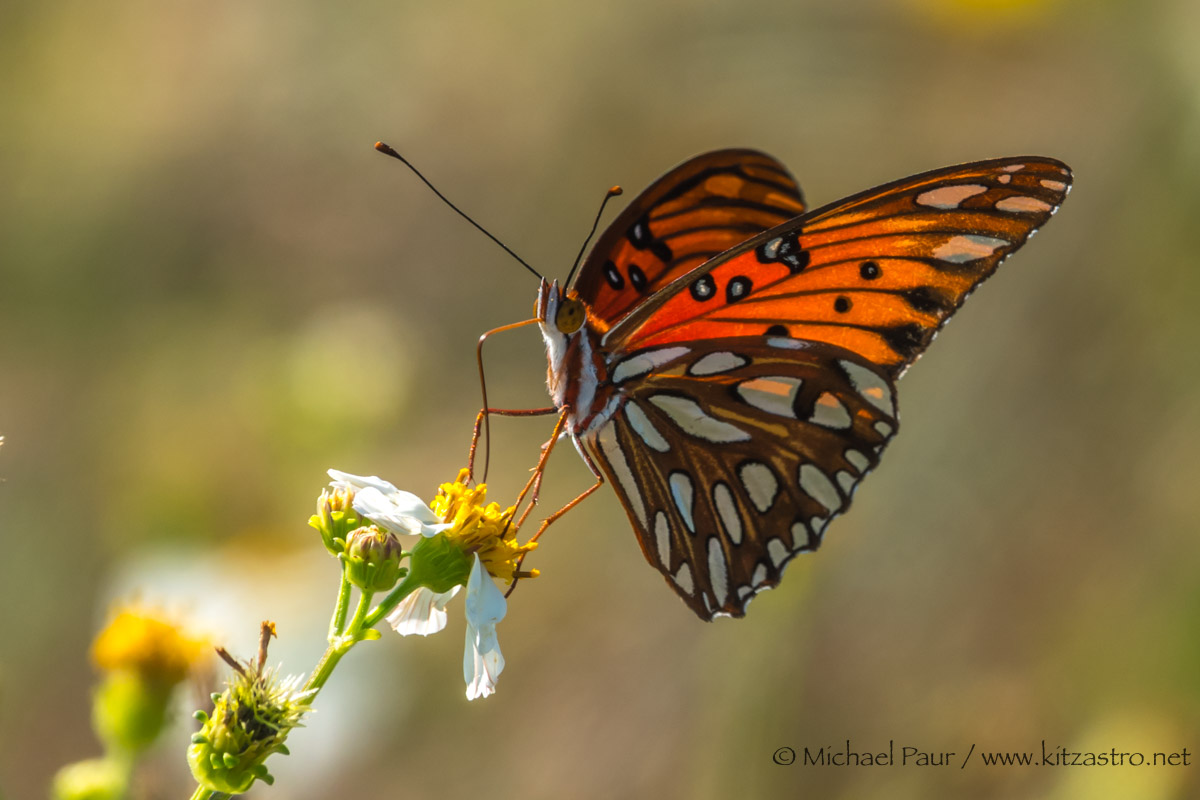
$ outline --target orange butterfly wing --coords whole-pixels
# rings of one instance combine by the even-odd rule
[[[584,263],[574,289],[587,302],[595,319],[606,325],[616,322],[650,295],[700,265],[756,235],[796,217],[804,211],[803,199],[797,183],[779,161],[755,150],[730,149],[707,153],[688,160],[657,180],[626,207],[602,235]]]
[[[1055,212],[1071,186],[1071,172],[1062,162],[1037,156],[991,160],[937,170],[879,187],[809,213],[757,235],[681,276],[627,314],[605,335],[605,348],[623,352],[688,340],[765,334],[833,344],[880,366],[894,380],[916,359],[970,292]]]

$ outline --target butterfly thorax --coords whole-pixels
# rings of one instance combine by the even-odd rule
[[[600,351],[601,333],[586,304],[574,296],[573,292],[563,292],[556,282],[550,283],[543,281],[540,287],[536,310],[541,331],[545,342],[548,362],[547,386],[555,407],[569,409],[568,421],[571,433],[579,435],[603,423],[614,414],[619,405],[619,397],[609,381],[607,365]]]

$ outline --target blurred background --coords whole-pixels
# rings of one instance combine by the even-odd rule
[[[478,398],[473,345],[483,330],[529,317],[536,282],[371,144],[382,138],[409,156],[445,193],[544,273],[564,277],[607,186],[636,191],[683,158],[721,146],[757,146],[790,165],[812,206],[946,163],[1028,153],[1056,156],[1075,168],[1076,188],[1054,221],[973,298],[901,385],[902,432],[817,555],[794,561],[781,587],[755,601],[746,620],[700,624],[646,565],[612,491],[601,492],[549,531],[499,631],[508,666],[492,699],[464,700],[461,604],[444,635],[412,641],[389,635],[345,661],[262,797],[770,797],[1185,798],[1200,794],[1200,765],[1152,768],[956,767],[967,749],[1200,752],[1200,499],[1200,375],[1197,370],[1200,226],[1200,6],[1190,0],[1143,2],[928,0],[547,3],[543,2],[22,2],[0,9],[0,579],[0,795],[39,798],[58,765],[99,753],[89,726],[89,642],[115,600],[134,596],[189,615],[238,654],[251,655],[259,619],[276,620],[284,672],[309,671],[321,652],[337,571],[306,522],[329,467],[384,477],[427,498],[463,464]],[[536,330],[523,329],[488,344],[489,393],[497,406],[544,406],[544,354]],[[959,754],[948,768],[816,768],[773,764],[776,748],[844,747],[867,751],[908,745]],[[513,499],[551,426],[545,419],[495,421],[491,488],[499,501]],[[177,734],[144,765],[143,797],[179,797],[191,790],[182,752],[193,724],[182,712]],[[566,447],[552,459],[541,507],[551,510],[590,484],[583,463]]]

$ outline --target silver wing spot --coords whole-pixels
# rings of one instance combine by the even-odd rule
[[[690,477],[682,471],[675,471],[670,474],[668,482],[675,504],[689,531],[695,533],[693,513],[694,488]]]
[[[717,537],[710,537],[708,541],[708,562],[710,578],[713,591],[718,607],[723,606],[728,595],[728,568],[720,541]]]
[[[629,504],[643,529],[647,526],[647,513],[639,487],[629,466],[624,453],[616,437],[616,426],[610,424],[601,429],[596,438],[600,448],[629,500]]]
[[[854,466],[859,473],[863,473],[868,469],[870,462],[867,456],[858,450],[852,449],[847,449],[844,454],[847,461]]]
[[[627,380],[647,373],[688,353],[690,348],[677,346],[657,349],[635,354],[620,361],[612,371],[611,375],[613,383],[620,383]]]
[[[813,413],[809,421],[823,427],[833,429],[846,429],[852,427],[852,419],[848,410],[836,396],[829,392],[824,392],[816,400]]]
[[[668,521],[666,515],[663,511],[658,511],[655,516],[654,530],[657,549],[660,561],[664,568],[669,570],[671,561],[670,550],[670,534]]]
[[[694,594],[694,585],[689,564],[685,562],[680,568],[672,577],[675,583],[683,590],[685,594],[690,595]]]
[[[802,379],[783,376],[765,376],[742,381],[737,387],[737,393],[748,404],[758,409],[774,415],[789,418],[796,418],[793,406],[796,395],[803,383]]]
[[[722,351],[707,354],[697,361],[688,369],[688,373],[693,376],[703,376],[722,373],[740,368],[750,363],[748,359],[732,352]]]
[[[846,374],[856,392],[872,405],[891,416],[895,418],[895,405],[892,391],[885,380],[869,369],[852,361],[842,359],[837,362]]]
[[[724,528],[730,539],[736,545],[741,544],[743,536],[742,524],[733,495],[728,485],[723,482],[716,482],[713,487],[713,500]]]
[[[675,424],[684,432],[696,438],[715,443],[747,441],[752,437],[749,433],[731,424],[710,416],[693,400],[676,395],[656,394],[649,397],[649,401],[668,415]]]
[[[825,473],[812,463],[804,463],[799,467],[798,481],[800,488],[807,494],[827,509],[834,512],[841,507],[841,497],[836,488]]]
[[[634,401],[629,401],[624,408],[625,414],[633,430],[646,445],[659,452],[666,453],[671,449],[668,442],[654,426],[645,413]]]
[[[790,554],[786,546],[780,538],[772,538],[768,543],[767,548],[767,552],[774,566],[778,568],[784,563]]]
[[[764,513],[770,510],[777,496],[779,488],[778,481],[770,467],[760,462],[745,462],[738,468],[738,475],[747,494],[759,512]]]

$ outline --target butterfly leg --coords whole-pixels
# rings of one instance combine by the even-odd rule
[[[535,318],[503,326],[486,332],[480,336],[477,345],[477,362],[483,405],[480,415],[477,419],[471,447],[468,468],[469,477],[473,479],[473,463],[481,422],[482,422],[485,441],[487,445],[484,464],[484,482],[487,476],[491,450],[490,443],[490,413],[516,416],[552,413],[556,410],[552,408],[527,411],[510,411],[489,408],[483,358],[483,345],[491,335],[538,323],[539,319]]]
[[[586,464],[596,477],[596,482],[582,493],[542,521],[538,529],[530,539],[530,542],[536,541],[549,526],[596,491],[605,483],[605,479],[588,454],[585,448],[579,447],[579,451],[583,456]],[[559,428],[566,417],[566,411],[560,418],[560,426],[556,427],[555,434],[547,444],[545,453],[539,464],[536,475],[536,486],[540,488],[540,480],[546,458],[553,445],[558,439]],[[507,597],[511,594],[522,576],[519,571],[526,554],[522,554],[516,565],[517,569],[516,576],[505,595]],[[526,509],[520,518],[518,524],[523,523],[534,505],[534,500]]]
[[[482,409],[478,414],[474,425],[471,443],[469,450],[467,467],[470,479],[474,478],[474,463],[482,427],[487,416],[493,414],[502,416],[525,417],[547,415],[558,411],[553,407],[532,409],[510,409],[490,408]]]
[[[547,461],[566,424],[569,410],[564,408],[560,414],[550,439],[544,447],[537,463],[529,480],[516,500],[515,506],[519,508],[529,494],[530,502],[517,521],[518,528],[523,523],[534,505],[536,505],[542,478]]]

